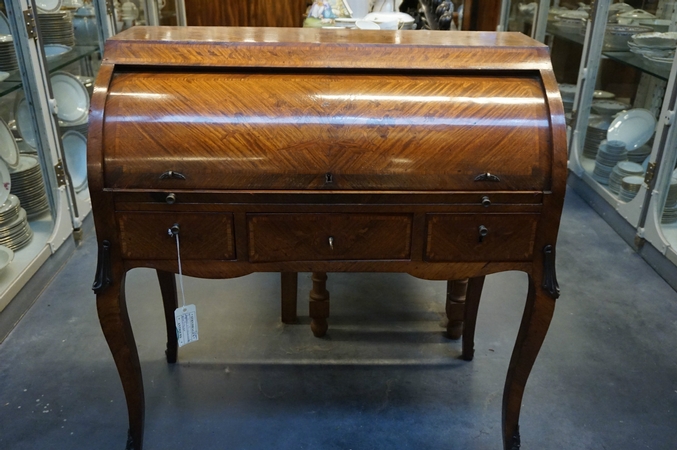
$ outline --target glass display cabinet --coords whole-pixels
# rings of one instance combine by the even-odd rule
[[[583,197],[648,261],[675,287],[677,231],[677,181],[673,181],[676,160],[675,149],[677,143],[672,128],[675,91],[675,68],[673,64],[677,35],[668,33],[675,28],[674,2],[645,3],[598,1],[591,7],[581,3],[545,2],[515,5],[505,1],[503,8],[502,28],[525,32],[547,43],[551,48],[553,64],[567,114],[570,176],[569,185]]]

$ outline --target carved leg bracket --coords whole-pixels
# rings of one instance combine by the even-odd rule
[[[543,250],[543,262],[544,266],[543,271],[543,282],[542,287],[552,298],[557,299],[560,295],[560,291],[556,276],[555,261],[555,249],[553,245],[546,245]]]
[[[325,335],[328,328],[327,318],[329,317],[329,293],[326,288],[327,275],[323,272],[313,272],[312,277],[313,287],[309,295],[310,299],[309,306],[309,315],[311,318],[311,329],[315,337],[321,337]]]
[[[108,240],[103,240],[99,246],[98,257],[95,279],[92,288],[96,295],[102,292],[112,284],[113,280],[111,270],[111,259],[110,249],[111,245]]]

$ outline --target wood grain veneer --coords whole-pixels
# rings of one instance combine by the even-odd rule
[[[262,271],[282,272],[282,321],[296,321],[296,272],[313,272],[309,306],[312,332],[321,337],[328,330],[330,295],[326,288],[327,272],[401,272],[432,280],[468,280],[465,305],[461,299],[465,284],[450,284],[446,307],[451,335],[463,335],[463,359],[472,360],[475,322],[485,275],[514,269],[528,273],[528,296],[506,380],[503,405],[503,449],[519,448],[519,417],[525,384],[547,331],[559,292],[555,275],[555,247],[567,175],[564,112],[546,47],[517,33],[373,32],[300,29],[135,27],[109,39],[93,95],[88,144],[88,174],[100,254],[94,286],[101,325],[120,375],[127,402],[130,429],[127,449],[143,448],[144,398],[139,359],[126,307],[124,285],[126,271],[140,266],[157,269],[168,328],[167,361],[176,362],[177,351],[171,318],[177,301],[173,274],[178,271],[175,242],[166,232],[175,223],[180,229],[183,274],[205,278],[230,278]]]

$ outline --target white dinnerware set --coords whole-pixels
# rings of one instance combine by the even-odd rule
[[[14,251],[24,247],[31,241],[33,233],[28,223],[27,211],[22,207],[19,197],[14,194],[16,187],[12,176],[14,171],[21,166],[21,156],[11,131],[4,120],[0,119],[0,270],[4,269],[11,261]]]
[[[38,10],[37,19],[41,33],[42,38],[44,45],[60,45],[72,48],[75,44],[75,41],[72,17],[69,11],[61,10],[62,4],[62,0],[37,0],[36,5]]]
[[[666,200],[661,221],[664,224],[673,223],[677,222],[677,175],[673,174],[673,177],[671,178]]]
[[[675,56],[675,50],[677,47],[677,32],[650,32],[633,35],[628,44],[630,51],[640,55],[655,66],[667,69],[669,69]]]
[[[647,143],[654,134],[656,124],[655,117],[647,110],[638,108],[619,112],[610,124],[606,127],[605,117],[597,116],[590,122],[583,151],[583,156],[590,159],[594,157],[595,163],[592,178],[601,184],[607,185],[610,191],[618,195],[621,201],[630,201],[636,195],[642,182],[645,168],[641,163],[646,161],[651,151],[651,147]],[[605,109],[606,105],[597,111]]]

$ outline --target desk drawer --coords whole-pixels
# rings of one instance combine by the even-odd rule
[[[229,260],[235,258],[233,233],[233,219],[231,213],[187,213],[175,212],[167,213],[128,212],[117,214],[121,238],[122,254],[124,258],[133,259],[176,259],[177,255],[175,239],[168,235],[168,229],[175,224],[179,224],[179,231],[181,258],[187,260],[201,259],[212,260]]]
[[[251,262],[335,260],[375,260],[410,259],[412,215],[334,214],[321,214],[248,214],[249,247],[249,258]]]
[[[539,214],[509,214],[428,214],[427,226],[426,259],[430,261],[526,261],[532,258],[535,236],[539,218]],[[481,226],[485,235],[480,239]]]

